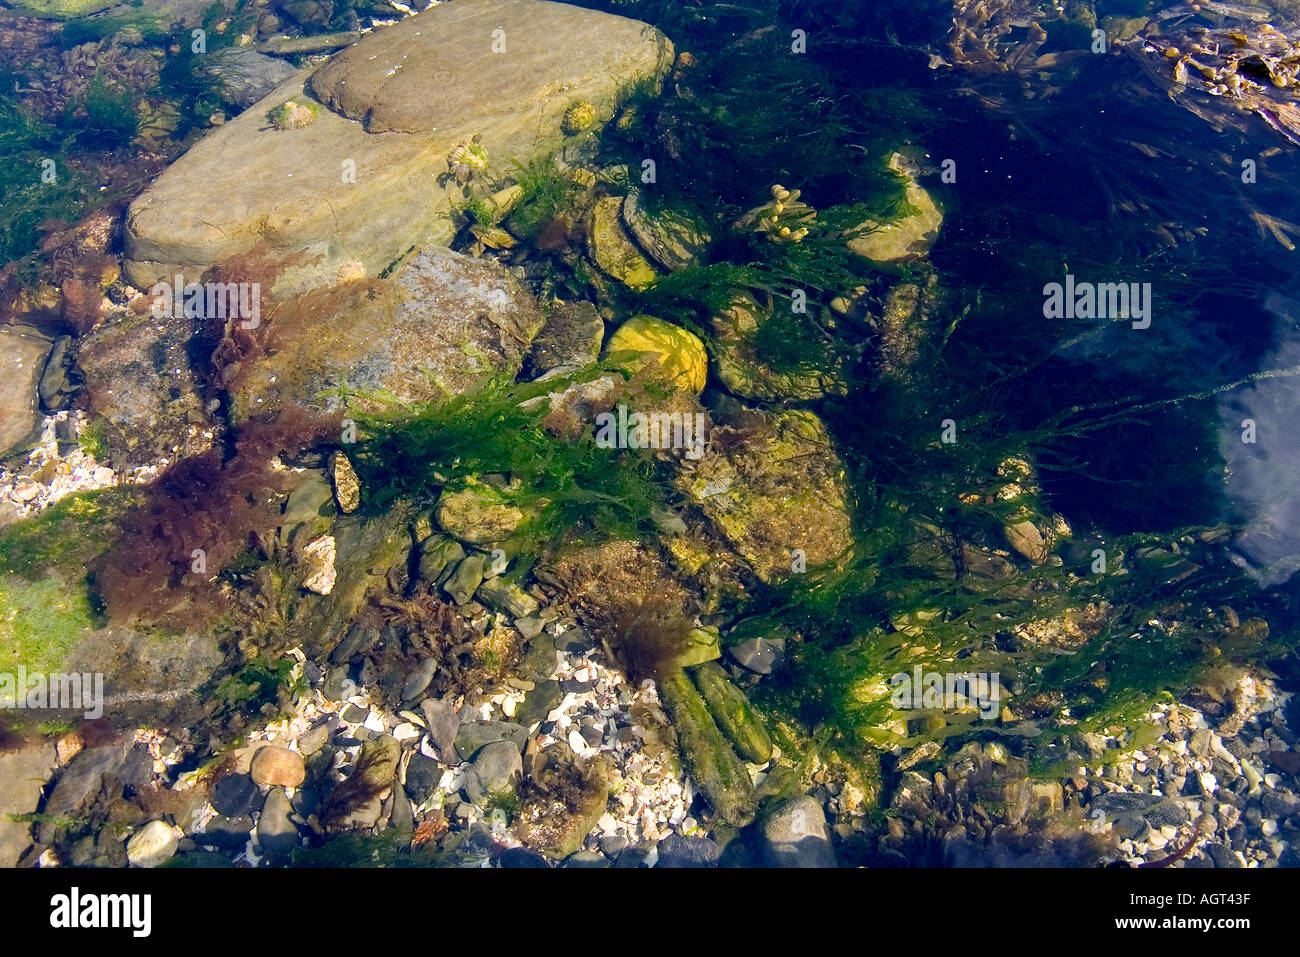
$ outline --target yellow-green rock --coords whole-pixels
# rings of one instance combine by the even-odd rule
[[[463,489],[444,492],[438,501],[436,512],[437,523],[447,532],[463,542],[479,545],[499,542],[509,537],[522,523],[525,517],[524,511],[515,505],[507,493],[471,478]]]
[[[589,242],[590,252],[598,267],[607,274],[635,290],[644,289],[656,280],[657,274],[648,259],[643,255],[624,231],[621,215],[623,199],[619,197],[606,197],[597,202],[593,211],[592,227]]]
[[[655,380],[673,388],[698,394],[703,390],[707,380],[708,360],[704,345],[699,338],[686,330],[657,318],[641,315],[628,320],[613,333],[606,345],[606,358],[619,353],[640,353],[640,358],[630,360],[623,366],[631,372],[640,371],[653,361],[659,363],[660,371],[654,375]]]
[[[703,698],[683,672],[675,672],[662,677],[659,682],[660,696],[673,723],[690,776],[723,823],[739,827],[747,825],[753,820],[756,808],[752,782],[746,769],[717,726]]]
[[[682,668],[717,660],[721,655],[719,632],[715,627],[709,628],[695,628],[691,630],[688,641],[683,650],[664,665],[669,668]]]
[[[743,692],[729,678],[724,670],[714,662],[705,662],[693,670],[694,681],[717,724],[730,740],[742,758],[756,764],[763,764],[770,760],[773,750],[771,738],[758,715]]]
[[[860,228],[864,231],[850,240],[848,246],[852,252],[878,263],[900,263],[914,261],[925,257],[936,239],[944,216],[927,191],[918,184],[902,156],[896,152],[889,159],[888,168],[905,179],[905,201],[912,211],[891,221],[883,222],[868,220]]]
[[[717,375],[732,393],[739,396],[772,401],[790,400],[809,401],[831,394],[846,394],[847,387],[839,358],[830,367],[818,369],[809,365],[791,369],[777,369],[765,360],[755,346],[761,323],[771,321],[771,310],[763,307],[748,294],[739,297],[713,318],[715,355]]]

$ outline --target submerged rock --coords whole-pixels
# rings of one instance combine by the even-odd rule
[[[482,554],[472,554],[461,560],[443,585],[444,589],[457,605],[462,605],[468,602],[483,581],[486,559]]]
[[[592,258],[600,269],[608,275],[635,290],[645,289],[656,280],[657,274],[653,266],[640,251],[624,230],[621,215],[623,200],[618,197],[605,197],[597,202],[592,213],[592,221],[588,244]]]
[[[401,751],[399,743],[388,734],[364,742],[351,775],[337,786],[326,799],[321,811],[321,820],[326,829],[333,832],[374,826],[381,813],[380,794],[392,785]]]
[[[843,561],[853,544],[848,492],[843,466],[819,417],[805,410],[763,413],[747,410],[732,414],[713,429],[715,437],[724,429],[742,440],[725,444],[722,451],[710,451],[698,462],[683,461],[678,485],[700,504],[705,513],[761,580],[771,583],[813,567]]]
[[[299,832],[289,816],[293,813],[292,805],[282,788],[276,787],[269,791],[257,823],[256,832],[257,841],[263,852],[272,864],[284,863],[299,843]]]
[[[829,837],[824,813],[820,803],[813,797],[805,795],[782,801],[764,815],[760,830],[760,844],[763,861],[768,867],[833,868],[839,866]]]
[[[608,340],[605,351],[608,358],[624,352],[638,355],[622,364],[629,372],[636,373],[651,367],[647,374],[653,381],[671,388],[698,394],[703,390],[707,380],[708,360],[705,348],[699,338],[683,328],[650,316],[640,315],[626,320]]]
[[[544,322],[534,296],[501,265],[431,245],[414,254],[391,280],[357,281],[327,293],[308,294],[296,303],[293,318],[276,318],[284,330],[289,322],[301,328],[283,332],[283,346],[239,369],[231,395],[231,415],[238,421],[294,403],[330,412],[339,387],[388,393],[400,403],[418,403],[464,392],[492,373],[517,374],[531,341]]]
[[[133,834],[127,842],[126,848],[128,860],[133,867],[151,868],[159,866],[174,856],[177,850],[179,839],[176,830],[161,820],[153,820]]]
[[[868,220],[858,227],[859,234],[850,239],[848,245],[852,252],[878,263],[903,263],[925,258],[937,237],[944,216],[927,191],[918,184],[909,163],[900,153],[893,153],[888,162],[889,169],[905,179],[905,201],[913,210],[889,221]]]
[[[50,341],[33,333],[29,335],[3,328],[0,332],[0,359],[4,373],[0,378],[0,455],[6,454],[33,435],[38,423],[38,388],[51,347]]]
[[[253,781],[260,786],[271,786],[293,788],[302,784],[305,778],[305,768],[302,755],[283,747],[269,745],[259,748],[253,756],[250,767],[250,775]]]
[[[714,662],[706,662],[693,669],[692,673],[695,683],[719,727],[732,742],[740,756],[751,763],[764,764],[772,757],[773,747],[770,737],[760,718],[745,695],[729,678],[724,670]]]
[[[499,740],[485,745],[479,749],[466,773],[465,793],[471,802],[481,805],[485,801],[512,791],[522,775],[522,758],[519,750],[511,741]]]
[[[760,323],[771,320],[771,310],[762,308],[753,297],[748,295],[739,298],[713,318],[715,357],[718,376],[732,393],[739,396],[770,401],[808,401],[830,394],[842,395],[848,391],[842,368],[842,360],[836,359],[832,367],[824,369],[804,365],[794,369],[779,369],[764,361],[757,348]]]
[[[206,451],[212,444],[215,427],[205,408],[204,370],[194,348],[203,335],[202,320],[180,316],[155,317],[148,313],[96,328],[80,343],[76,363],[85,382],[90,413],[102,431],[114,467],[151,463],[162,456],[172,460]]]
[[[380,274],[408,250],[428,241],[449,242],[457,230],[453,210],[464,202],[463,187],[445,172],[448,152],[477,135],[499,168],[548,154],[563,144],[562,116],[575,99],[586,99],[606,117],[623,81],[636,75],[661,76],[674,59],[671,42],[643,23],[610,14],[542,0],[459,0],[435,5],[388,28],[370,33],[316,70],[298,73],[232,121],[215,129],[168,168],[129,209],[126,230],[126,277],[140,289],[179,271],[194,280],[208,267],[264,242],[277,255],[307,254],[321,258],[282,275],[277,292],[332,282],[342,264],[356,259],[372,277]],[[270,128],[265,113],[288,99],[316,100],[328,107],[309,127],[283,131]],[[507,45],[501,53],[493,32]]]
[[[491,608],[504,614],[513,619],[525,618],[536,613],[539,608],[539,602],[516,584],[498,576],[484,581],[477,591],[478,597]]]
[[[15,867],[32,843],[31,825],[25,821],[12,820],[8,815],[22,815],[36,812],[41,801],[43,787],[54,769],[56,761],[55,745],[45,742],[0,754],[0,806],[7,812],[0,816],[0,867]]]
[[[225,99],[242,110],[253,105],[296,74],[297,70],[285,60],[243,48],[234,47],[214,51],[200,58],[202,68],[207,75],[219,83]]]
[[[534,373],[539,374],[558,368],[580,368],[595,362],[599,355],[604,335],[604,324],[594,303],[555,301],[547,308],[545,324],[533,342],[529,358],[529,365]]]
[[[435,535],[425,540],[420,546],[419,575],[421,581],[432,584],[441,583],[446,577],[445,573],[465,556],[465,552],[460,543],[447,536]]]
[[[435,513],[438,524],[448,533],[463,542],[473,545],[487,545],[505,540],[525,521],[525,512],[514,504],[507,492],[471,478],[462,489],[444,492],[439,498]]]
[[[748,824],[754,817],[755,805],[752,784],[747,771],[718,728],[704,700],[683,672],[664,675],[659,682],[660,695],[669,714],[680,743],[683,757],[693,781],[724,823],[736,826]]]
[[[623,202],[621,214],[629,232],[649,257],[665,269],[675,271],[687,268],[698,260],[710,243],[711,237],[703,224],[677,211],[665,210],[652,212],[647,207],[640,189],[632,188]]]
[[[609,755],[601,754],[588,761],[578,757],[562,743],[550,746],[534,758],[515,832],[523,844],[553,860],[567,858],[581,849],[585,838],[606,811],[613,775],[612,761]]]

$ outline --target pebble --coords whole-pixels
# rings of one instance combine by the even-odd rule
[[[267,745],[259,748],[253,757],[250,768],[250,774],[253,782],[260,786],[295,788],[302,784],[305,778],[305,766],[302,756],[284,747]]]
[[[137,867],[150,868],[159,866],[174,856],[178,848],[179,836],[174,828],[159,819],[150,822],[133,834],[127,842],[127,858],[130,864]]]
[[[437,660],[431,657],[427,657],[422,659],[417,666],[406,679],[402,689],[402,700],[407,701],[414,700],[426,690],[431,682],[437,670]]]

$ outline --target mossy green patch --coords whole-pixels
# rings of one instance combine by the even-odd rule
[[[84,633],[94,628],[96,616],[85,590],[71,589],[55,576],[33,581],[7,574],[0,574],[0,670],[12,672],[20,665],[33,672],[57,671],[69,652]]]
[[[593,428],[574,440],[557,437],[545,429],[549,393],[564,389],[573,380],[557,379],[546,382],[519,384],[498,380],[477,391],[447,399],[412,405],[388,404],[377,413],[357,415],[361,439],[350,454],[362,479],[369,508],[384,509],[400,498],[431,503],[441,489],[462,490],[485,474],[504,473],[519,484],[508,492],[512,505],[526,517],[505,546],[508,554],[535,555],[538,547],[583,521],[604,534],[632,536],[651,527],[650,510],[662,502],[657,463],[647,454],[630,451],[616,455],[595,445]],[[619,372],[595,366],[583,373],[583,377]]]
[[[79,638],[100,624],[100,614],[86,581],[86,566],[107,549],[116,535],[117,523],[135,496],[132,489],[114,488],[67,497],[38,514],[0,530],[0,660],[6,668],[22,664],[30,670],[56,670]]]

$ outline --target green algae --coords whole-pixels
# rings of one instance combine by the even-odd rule
[[[596,445],[591,428],[572,441],[547,432],[548,393],[562,390],[569,381],[558,379],[542,383],[517,384],[498,380],[475,392],[412,406],[391,405],[378,413],[358,415],[360,438],[353,457],[367,493],[367,508],[383,509],[399,498],[430,503],[442,489],[463,491],[485,474],[506,474],[519,485],[499,495],[524,516],[506,546],[511,554],[535,554],[536,548],[582,522],[604,535],[634,534],[650,527],[650,511],[664,497],[657,480],[657,464],[648,455],[631,450],[616,457]],[[596,367],[584,373],[584,380],[612,371]]]
[[[69,496],[34,516],[0,530],[0,656],[8,669],[20,664],[34,671],[56,671],[80,638],[103,623],[101,610],[89,585],[85,567],[112,544],[119,520],[136,497],[131,490],[115,488]]]

